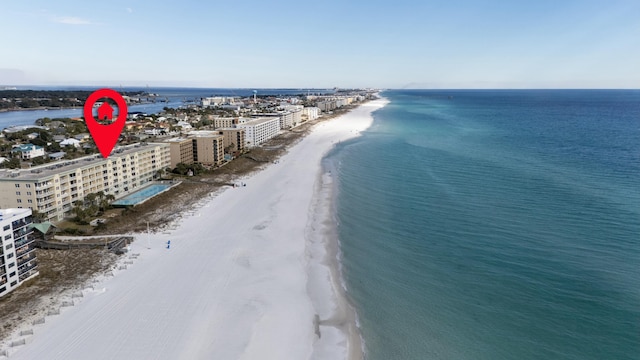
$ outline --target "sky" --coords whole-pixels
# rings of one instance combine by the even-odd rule
[[[0,0],[0,85],[162,86],[260,88],[330,88],[334,87],[423,88],[640,88],[640,0],[540,0],[534,1],[502,0],[382,1],[378,0],[266,1],[146,1]]]

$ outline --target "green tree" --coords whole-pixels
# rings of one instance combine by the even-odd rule
[[[47,158],[44,156],[38,156],[40,157],[33,158],[32,161],[32,166],[35,166],[44,164],[48,162],[48,158]]]
[[[95,193],[90,193],[86,195],[84,200],[85,200],[86,205],[89,206],[94,205],[97,197],[97,194]]]
[[[21,166],[20,159],[18,157],[14,157],[10,158],[1,164],[0,163],[0,167],[4,168],[13,169],[20,168]]]
[[[74,221],[80,224],[85,223],[86,225],[86,221],[87,213],[84,209],[83,202],[78,200],[73,202],[74,207],[73,207],[71,211],[75,216]]]
[[[111,194],[107,194],[100,198],[99,208],[100,212],[104,212],[110,208],[111,208],[111,203],[115,200],[115,196]]]
[[[39,210],[33,210],[32,213],[32,217],[34,222],[39,223],[46,221],[46,214],[38,211]]]

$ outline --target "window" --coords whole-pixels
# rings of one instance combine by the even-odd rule
[[[6,286],[1,288],[0,289],[0,293],[4,292],[5,290],[6,292]]]
[[[28,188],[31,188],[31,184],[26,184],[27,189]]]
[[[20,196],[21,194],[18,190],[16,193],[17,196]]]
[[[9,263],[8,268],[11,268],[15,266],[15,262],[10,264]]]
[[[28,199],[28,203],[32,203],[32,200],[30,199]]]
[[[10,235],[6,235],[4,239],[6,240],[11,239],[11,235],[9,234]]]
[[[5,257],[8,259],[13,258],[14,254],[15,253],[10,253]]]
[[[29,190],[27,193],[28,196],[32,195],[32,194]]]
[[[14,272],[13,272],[8,276],[10,277],[14,277],[16,274],[15,270]]]
[[[6,245],[5,249],[8,250],[12,248],[13,246],[13,244],[9,244],[7,245]]]
[[[13,281],[11,284],[11,286],[13,286],[17,285],[17,281]]]
[[[15,184],[15,187],[18,188],[20,187],[20,184]]]
[[[3,231],[6,231],[10,229],[10,225],[7,225],[3,227]]]
[[[17,203],[21,203],[23,201],[21,199],[17,199]]]

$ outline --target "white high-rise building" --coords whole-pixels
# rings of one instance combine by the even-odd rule
[[[264,118],[258,118],[247,122],[243,124],[237,124],[236,127],[245,129],[245,139],[247,148],[257,146],[269,139],[279,134],[280,130],[280,117],[266,117]]]
[[[32,211],[29,209],[14,208],[10,209],[0,209],[0,297],[4,296],[17,287],[23,282],[37,275],[38,271],[35,250],[35,240],[33,234],[33,230],[30,226],[32,222]]]

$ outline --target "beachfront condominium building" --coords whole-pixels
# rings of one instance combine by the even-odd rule
[[[283,112],[278,112],[277,115],[279,116],[280,122],[280,129],[288,129],[294,126],[293,119],[293,115],[291,112],[287,111],[281,111]]]
[[[266,117],[264,118],[257,118],[242,124],[235,125],[239,128],[244,128],[246,132],[245,135],[246,147],[252,147],[257,146],[279,134],[280,130],[280,117]]]
[[[302,111],[302,121],[311,121],[317,119],[319,115],[319,109],[316,107],[304,107]]]
[[[196,132],[189,133],[193,135],[193,157],[195,162],[210,166],[219,166],[223,164],[224,160],[224,136],[212,131],[196,131]]]
[[[170,166],[170,146],[166,143],[151,143],[147,144],[136,144],[116,148],[107,160],[98,154],[72,160],[58,162],[28,169],[0,170],[0,208],[29,208],[43,214],[48,221],[58,221],[70,215],[75,201],[84,200],[85,196],[91,193],[103,192],[119,198],[137,190],[142,186],[151,181],[163,170]]]
[[[301,105],[283,105],[282,107],[283,109],[291,114],[291,119],[292,127],[294,127],[298,125],[302,122],[302,111],[304,107]]]
[[[245,128],[222,128],[217,130],[217,132],[224,137],[224,149],[230,153],[240,153],[244,152],[245,144]]]
[[[35,250],[35,240],[31,226],[32,222],[32,211],[28,209],[9,208],[11,209],[0,209],[0,297],[4,296],[17,287],[23,282],[37,275],[38,275],[37,261]]]
[[[178,163],[191,164],[194,162],[193,139],[187,138],[173,138],[166,141],[168,142],[170,147],[170,167],[175,168]]]
[[[315,104],[320,111],[325,112],[331,111],[337,108],[337,105],[335,100],[326,100],[322,101],[319,101]]]
[[[239,124],[244,123],[252,119],[250,119],[239,117],[226,117],[222,118],[216,118],[213,120],[214,128],[229,128],[233,127],[237,124]]]
[[[277,118],[279,121],[279,125],[280,129],[288,129],[293,127],[293,114],[288,111],[278,111],[280,112],[252,114],[254,118],[264,117],[268,117]]]

